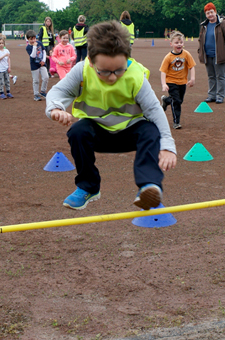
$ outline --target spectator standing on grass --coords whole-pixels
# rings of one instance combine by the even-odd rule
[[[68,31],[64,30],[63,30],[59,32],[60,41],[61,41],[54,49],[52,56],[52,60],[56,63],[57,72],[59,75],[60,79],[63,79],[66,75],[71,70],[72,64],[76,59],[76,55],[73,47],[69,42],[69,36]]]
[[[46,16],[43,27],[42,25],[39,32],[39,41],[44,45],[46,52],[47,56],[49,56],[49,51],[53,49],[55,45],[54,31],[52,19],[49,17],[47,17]],[[50,64],[48,59],[47,58],[46,62],[48,73],[49,73]],[[50,74],[49,75],[50,77]]]
[[[176,150],[174,141],[172,137],[166,116],[157,98],[148,81],[149,71],[144,66],[129,58],[131,49],[129,32],[116,21],[97,24],[91,27],[88,33],[88,58],[81,62],[76,64],[65,78],[56,84],[48,93],[46,112],[48,117],[66,126],[72,123],[72,115],[65,110],[74,101],[72,114],[79,120],[73,124],[67,133],[72,155],[75,161],[77,173],[75,180],[77,189],[65,199],[63,205],[73,209],[84,209],[90,201],[94,201],[100,198],[100,184],[101,180],[99,172],[95,164],[95,152],[117,153],[135,151],[134,172],[136,184],[139,190],[134,202],[135,205],[146,210],[158,206],[162,198],[162,183],[163,175],[162,170],[166,171],[176,166]],[[126,197],[125,191],[120,199]]]
[[[49,77],[48,74],[45,61],[46,61],[46,51],[42,43],[36,39],[36,33],[32,30],[28,30],[26,34],[28,40],[28,44],[26,48],[27,52],[30,57],[30,64],[33,82],[34,100],[36,101],[40,101],[43,99],[41,98],[46,98],[46,94],[48,82]],[[41,91],[39,94],[39,77],[41,74],[42,82],[41,87]]]
[[[120,21],[122,26],[126,27],[130,35],[130,44],[133,45],[134,41],[134,25],[132,21],[131,22],[131,17],[128,11],[123,11],[120,17]]]
[[[86,58],[87,54],[87,33],[89,29],[89,27],[85,24],[86,20],[86,18],[84,15],[80,15],[78,18],[78,23],[74,26],[73,31],[73,38],[76,49],[77,57],[76,61],[77,63],[81,60],[83,60]]]
[[[10,98],[8,99],[14,98],[12,94],[10,92],[10,79],[9,74],[11,71],[11,67],[10,54],[9,50],[5,48],[5,39],[2,37],[0,37],[0,99],[5,99]],[[4,86],[6,89],[6,94],[5,96],[4,90]]]
[[[218,16],[215,5],[211,2],[205,5],[204,10],[206,16],[206,20],[201,23],[199,38],[199,45],[198,54],[200,62],[205,64],[208,76],[208,96],[205,100],[205,102],[215,102],[219,104],[223,103],[225,94],[225,20],[221,17]]]
[[[172,47],[172,51],[166,55],[161,65],[160,69],[161,73],[161,77],[162,91],[168,91],[169,96],[163,95],[161,98],[163,110],[166,111],[168,105],[171,105],[172,112],[173,118],[173,129],[179,129],[182,127],[180,123],[181,109],[181,105],[183,101],[186,90],[186,85],[190,87],[194,86],[195,82],[195,69],[194,67],[196,64],[191,54],[187,51],[183,49],[184,43],[184,36],[181,32],[177,31],[172,31],[170,35],[170,44]],[[188,72],[190,69],[190,79],[188,82]]]

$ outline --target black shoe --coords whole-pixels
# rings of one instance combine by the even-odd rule
[[[216,104],[219,104],[223,103],[223,99],[217,99],[216,102]]]
[[[205,99],[205,102],[209,103],[210,102],[216,102],[216,99],[210,98],[209,97]]]

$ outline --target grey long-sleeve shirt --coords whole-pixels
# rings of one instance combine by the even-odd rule
[[[154,123],[158,128],[161,136],[160,143],[160,150],[167,150],[176,153],[176,148],[174,140],[171,135],[171,133],[167,118],[150,84],[145,77],[143,84],[139,92],[135,98],[135,102],[140,106],[144,116],[150,121]],[[56,108],[65,111],[68,106],[74,101],[74,99],[80,95],[80,85],[83,80],[83,73],[84,61],[83,61],[76,64],[66,76],[62,80],[52,87],[52,89],[48,92],[46,100],[46,114],[51,120],[51,111]]]

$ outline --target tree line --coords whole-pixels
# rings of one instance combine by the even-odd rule
[[[90,26],[98,22],[114,19],[119,20],[121,13],[127,9],[130,13],[136,29],[138,28],[140,32],[140,37],[144,37],[146,32],[154,32],[154,37],[164,37],[165,28],[170,29],[179,29],[185,36],[192,37],[197,37],[199,33],[199,24],[205,19],[204,6],[209,1],[197,0],[156,0],[153,2],[150,0],[69,0],[69,6],[62,10],[51,11],[46,4],[37,0],[0,0],[0,29],[4,23],[23,23],[44,22],[45,16],[50,16],[53,20],[55,29],[59,31],[63,29],[67,29],[74,26],[77,22],[77,18],[80,14],[84,14],[87,18],[87,24]],[[215,0],[214,3],[219,14],[222,16],[225,0]]]

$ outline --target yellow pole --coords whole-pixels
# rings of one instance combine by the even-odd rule
[[[213,207],[225,205],[225,199],[218,200],[205,202],[182,205],[170,207],[140,211],[102,215],[76,218],[59,220],[46,221],[30,223],[13,225],[5,226],[0,227],[0,233],[12,232],[29,230],[46,228],[67,226],[72,225],[93,223],[100,222],[117,220],[128,219],[138,217],[171,213],[186,211],[194,210]]]

